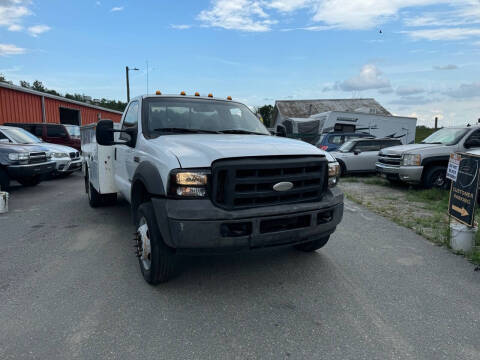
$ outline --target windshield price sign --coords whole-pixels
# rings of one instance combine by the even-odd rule
[[[458,161],[458,165],[452,167],[452,184],[450,192],[449,209],[449,214],[457,220],[465,225],[472,226],[474,225],[474,215],[476,203],[478,186],[479,170],[480,156],[478,156],[467,154],[457,155],[455,162]],[[450,159],[449,168],[453,158]]]
[[[456,181],[457,179],[458,172],[461,159],[461,156],[458,154],[452,154],[451,153],[450,158],[448,165],[446,177],[452,181]]]

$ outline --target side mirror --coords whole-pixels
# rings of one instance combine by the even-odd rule
[[[10,143],[10,140],[8,139],[0,139],[0,143]]]
[[[280,137],[285,137],[287,136],[286,132],[286,128],[282,125],[277,125],[276,131],[276,135]]]
[[[110,146],[114,144],[114,136],[113,121],[111,120],[101,120],[97,123],[96,130],[96,140],[99,145],[108,146]]]
[[[362,152],[359,150],[354,150],[353,154],[354,152],[354,155],[358,155]]]

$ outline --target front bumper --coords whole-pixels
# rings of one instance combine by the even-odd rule
[[[82,159],[80,158],[72,160],[71,158],[63,158],[59,159],[55,159],[56,167],[56,171],[59,173],[68,173],[80,170],[82,167]]]
[[[28,178],[39,175],[47,174],[53,172],[55,169],[55,162],[52,161],[48,162],[35,164],[19,165],[11,165],[7,167],[7,171],[9,176],[14,179]]]
[[[158,226],[166,244],[180,252],[223,252],[294,244],[322,238],[333,233],[343,217],[343,195],[339,189],[333,188],[327,192],[321,202],[292,204],[231,211],[226,211],[216,207],[208,200],[177,200],[161,198],[152,199]]]
[[[387,165],[382,163],[376,162],[376,172],[384,176],[389,179],[400,180],[406,182],[406,183],[417,184],[421,182],[423,170],[423,166],[399,166]]]

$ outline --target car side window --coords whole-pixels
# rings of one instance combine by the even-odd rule
[[[4,139],[11,141],[6,137],[8,136],[5,136],[0,130],[0,140],[6,140]]]
[[[63,126],[59,126],[53,125],[51,126],[47,126],[47,137],[63,138],[67,137],[67,133],[64,127]]]
[[[381,149],[387,148],[388,147],[397,146],[402,144],[400,140],[388,140],[381,143]]]
[[[329,137],[329,143],[337,145],[342,145],[344,141],[343,140],[343,136],[341,135],[337,135]]]
[[[138,116],[139,104],[136,100],[129,105],[129,106],[122,125],[122,130],[129,128],[136,127],[138,124]],[[121,133],[120,135],[120,139],[125,140],[129,140],[129,135],[125,134],[126,133]]]
[[[363,151],[361,152],[368,151],[379,151],[380,149],[380,143],[377,141],[369,140],[371,141],[359,141],[355,147],[354,151]]]
[[[37,125],[34,128],[34,130],[33,134],[38,137],[42,137],[43,135],[43,125]]]

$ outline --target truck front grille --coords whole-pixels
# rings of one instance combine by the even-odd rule
[[[402,155],[389,155],[380,153],[379,156],[378,162],[381,163],[389,165],[400,166],[402,158]]]
[[[44,152],[33,152],[29,154],[29,163],[32,164],[38,163],[42,163],[47,161],[46,153]]]
[[[328,162],[324,156],[286,156],[284,157],[262,157],[222,160],[215,161],[212,165],[212,177],[211,200],[217,206],[229,210],[250,208],[283,204],[314,201],[320,201],[328,185]],[[274,191],[273,186],[281,182],[290,182],[294,185],[290,190],[282,191]]]

